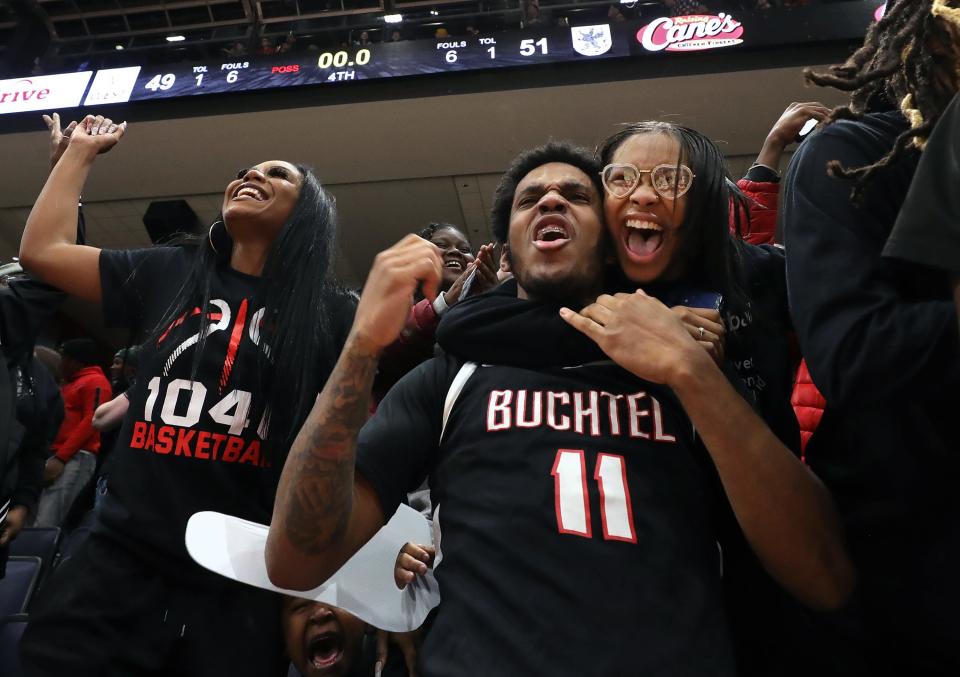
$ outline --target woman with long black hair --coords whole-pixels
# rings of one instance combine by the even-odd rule
[[[748,245],[740,236],[746,198],[729,176],[723,155],[714,142],[694,129],[666,122],[646,121],[625,126],[599,144],[597,155],[603,171],[605,221],[622,278],[620,285],[630,291],[639,288],[669,304],[690,305],[687,299],[722,297],[719,314],[697,309],[674,309],[685,314],[687,330],[706,345],[723,335],[727,366],[742,382],[741,391],[774,434],[789,448],[799,454],[799,429],[790,401],[795,366],[786,289],[784,250],[772,245]],[[747,547],[725,549],[725,590],[741,675],[807,674],[817,646],[804,612],[778,588]]]
[[[603,170],[605,220],[626,289],[639,287],[668,304],[684,306],[717,295],[720,313],[694,309],[683,310],[689,331],[707,347],[723,337],[726,358],[738,372],[755,407],[778,437],[796,452],[799,446],[799,429],[789,401],[795,365],[791,353],[783,250],[774,245],[748,245],[739,238],[747,198],[730,178],[721,151],[708,137],[690,128],[662,121],[646,121],[626,125],[599,144],[597,155]]]
[[[75,206],[94,159],[119,141],[127,125],[89,116],[75,128],[66,153],[51,174],[28,220],[20,248],[23,265],[43,280],[81,298],[102,302],[107,324],[143,330],[147,335],[106,498],[89,539],[57,570],[35,605],[20,650],[28,674],[88,674],[269,675],[282,668],[278,597],[205,572],[188,558],[184,543],[185,522],[195,512],[212,509],[263,523],[268,523],[286,451],[335,362],[352,321],[355,299],[336,285],[330,275],[335,231],[335,204],[309,169],[280,161],[264,162],[241,171],[225,190],[221,215],[194,251],[179,246],[112,252],[75,244]]]

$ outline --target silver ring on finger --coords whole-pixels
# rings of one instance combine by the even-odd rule
[[[705,331],[704,327],[700,326],[702,327],[698,327],[700,340],[703,340],[705,335]]]

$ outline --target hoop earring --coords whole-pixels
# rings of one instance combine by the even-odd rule
[[[215,254],[219,255],[219,252],[214,243],[213,238],[213,229],[219,224],[226,225],[222,220],[218,220],[213,223],[210,227],[208,231],[208,241],[212,250],[213,250]]]

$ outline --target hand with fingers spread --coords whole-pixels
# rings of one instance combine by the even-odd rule
[[[719,310],[704,308],[694,308],[683,306],[675,306],[670,308],[671,312],[679,319],[690,334],[707,352],[719,366],[722,362],[725,354],[725,328]]]
[[[429,545],[419,545],[407,542],[401,550],[396,560],[394,572],[395,582],[398,588],[403,589],[414,580],[417,575],[425,575],[432,565],[436,552],[435,546]]]
[[[118,124],[109,119],[102,116],[96,116],[88,115],[74,128],[70,136],[68,148],[76,148],[91,156],[106,153],[117,144],[126,131],[127,123],[123,122]]]
[[[437,247],[416,235],[408,235],[395,245],[377,255],[367,279],[356,313],[352,334],[353,340],[360,340],[366,349],[377,355],[386,347],[395,341],[404,327],[412,306],[414,293],[421,284],[424,295],[431,300],[436,297],[442,274],[442,260]]]
[[[61,129],[61,121],[58,113],[55,112],[50,116],[44,114],[42,117],[49,131],[49,146],[50,162],[51,168],[55,166],[66,149],[69,143],[71,135],[78,123],[75,121],[70,122],[66,128]]]
[[[792,102],[784,111],[775,123],[768,134],[768,138],[772,138],[776,142],[786,146],[796,140],[799,133],[805,124],[811,119],[821,122],[829,116],[831,109],[818,102],[806,102],[802,103]]]
[[[670,385],[689,363],[708,358],[683,322],[660,301],[639,290],[633,294],[619,293],[613,296],[604,295],[578,313],[567,308],[561,309],[560,313],[564,320],[593,340],[615,362],[640,378],[651,382]]]
[[[774,124],[767,136],[755,164],[763,165],[777,171],[780,159],[787,146],[796,141],[799,133],[803,127],[811,118],[821,122],[829,116],[831,109],[818,102],[809,102],[801,103],[793,102],[784,111]]]
[[[480,294],[496,286],[499,282],[493,262],[494,244],[486,244],[481,246],[474,261],[470,262],[464,271],[445,294],[445,300],[448,305],[452,305],[466,297]],[[472,281],[465,296],[463,290],[466,282],[472,275]]]

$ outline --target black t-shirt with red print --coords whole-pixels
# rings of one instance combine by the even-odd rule
[[[208,334],[195,378],[191,378],[200,325],[200,308],[177,319],[150,345],[145,345],[135,386],[129,391],[130,406],[118,438],[118,450],[98,528],[168,566],[178,566],[186,576],[201,576],[201,569],[190,560],[183,541],[187,519],[197,511],[214,510],[261,523],[269,523],[279,476],[287,450],[270,449],[267,441],[268,411],[260,391],[258,371],[261,308],[254,307],[261,279],[221,266],[214,275],[210,295]],[[100,261],[104,313],[108,325],[136,328],[149,334],[173,305],[191,266],[192,251],[162,247],[129,251],[102,250]],[[327,301],[336,350],[342,347],[352,321],[355,302],[350,296],[337,294]],[[319,360],[326,368],[319,381],[321,387],[335,361],[335,355]]]

